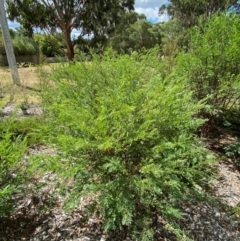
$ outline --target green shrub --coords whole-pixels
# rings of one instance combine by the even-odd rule
[[[190,35],[191,37],[189,51],[188,53],[179,54],[178,59],[178,68],[177,75],[183,76],[187,78],[197,100],[207,99],[206,101],[209,109],[205,112],[210,119],[218,116],[235,105],[239,105],[240,91],[240,38],[239,34],[240,28],[239,16],[228,16],[221,14],[210,17],[212,18],[208,22],[204,21],[199,23],[198,27],[194,27],[191,31]]]
[[[34,55],[38,54],[39,51],[37,43],[32,39],[25,37],[20,36],[16,36],[12,41],[14,52],[16,56],[21,55]]]
[[[237,140],[228,145],[225,146],[224,149],[226,156],[232,158],[235,162],[235,164],[239,170],[240,168],[240,141],[238,138]]]
[[[12,120],[12,123],[9,129],[13,136],[17,137],[20,136],[24,139],[28,147],[34,145],[38,144],[42,144],[43,142],[44,137],[42,124],[43,120],[39,117],[21,117],[23,118],[19,119]]]
[[[29,38],[19,35],[13,35],[14,33],[13,31],[12,36],[12,43],[14,51],[14,53],[16,56],[21,55],[35,55],[39,53],[39,49],[38,45],[33,39]],[[0,55],[6,55],[5,47],[4,45],[3,36],[0,35]]]
[[[21,160],[25,151],[27,146],[25,140],[20,136],[15,136],[9,129],[11,128],[13,121],[9,118],[5,118],[0,120],[0,216],[7,214],[13,207],[13,197],[12,195],[13,191],[17,191],[19,187],[22,183],[22,176],[21,174],[23,170],[22,167],[22,162]]]
[[[60,35],[52,36],[54,35],[39,34],[35,34],[34,36],[34,40],[38,43],[39,47],[40,50],[42,54],[48,57],[64,56],[64,45],[62,42],[62,36]]]
[[[170,78],[163,80],[159,74],[159,70],[154,68],[149,59],[153,60],[153,56],[145,55],[115,57],[103,56],[101,60],[95,56],[91,63],[70,63],[55,70],[52,77],[54,81],[54,88],[48,90],[45,97],[46,113],[46,120],[49,126],[49,135],[61,151],[57,170],[65,177],[74,178],[73,190],[66,205],[69,209],[78,203],[79,197],[93,193],[99,195],[91,210],[99,210],[105,221],[105,230],[111,230],[125,228],[138,240],[151,240],[153,236],[152,224],[157,215],[161,215],[169,222],[181,216],[177,208],[178,202],[191,196],[193,192],[197,192],[196,185],[202,185],[202,178],[209,176],[210,171],[208,164],[212,158],[192,133],[204,121],[193,116],[203,107],[201,103],[194,103],[191,93],[186,88],[184,79],[176,79]],[[61,163],[62,169],[58,168]]]
[[[38,144],[43,143],[43,130],[41,118],[33,117],[27,117],[17,118],[13,115],[12,117],[0,117],[0,217],[6,215],[13,210],[15,204],[14,199],[14,195],[19,192],[23,192],[25,182],[27,181],[31,174],[31,171],[28,171],[28,167],[29,163],[26,163],[26,160],[24,161],[23,157],[28,147],[34,145]]]

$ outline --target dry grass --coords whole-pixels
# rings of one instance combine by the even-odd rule
[[[4,103],[12,102],[14,103],[26,101],[31,103],[38,102],[41,100],[40,93],[36,91],[28,89],[23,88],[15,85],[14,86],[12,82],[10,69],[7,67],[0,67],[0,97]],[[18,68],[21,84],[24,86],[30,87],[31,88],[40,90],[45,81],[48,74],[51,73],[52,66],[49,65],[38,67]]]

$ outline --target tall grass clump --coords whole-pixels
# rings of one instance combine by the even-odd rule
[[[211,17],[210,21],[200,21],[197,27],[193,28],[190,33],[190,45],[188,53],[179,54],[178,59],[178,70],[177,75],[188,79],[196,99],[201,100],[205,99],[208,107],[202,114],[209,119],[207,126],[211,127],[216,123],[216,119],[224,114],[229,110],[237,107],[239,110],[240,86],[240,37],[239,33],[240,29],[240,21],[238,15],[231,15],[219,14]],[[207,127],[205,132],[209,131]]]
[[[53,87],[45,92],[46,123],[49,127],[49,134],[60,150],[60,156],[57,171],[66,177],[72,178],[74,184],[71,189],[66,206],[70,208],[78,205],[80,196],[88,196],[94,193],[97,197],[91,206],[91,211],[98,211],[104,219],[106,231],[122,229],[129,233],[137,240],[153,240],[154,236],[153,226],[157,216],[161,216],[169,223],[174,223],[174,218],[180,218],[181,214],[177,209],[179,201],[188,198],[194,193],[200,190],[196,187],[203,184],[202,179],[210,174],[209,163],[212,159],[206,150],[201,146],[200,142],[192,133],[203,123],[201,119],[194,117],[203,106],[201,103],[197,103],[192,100],[192,93],[186,90],[185,80],[180,78],[175,79],[171,78],[163,80],[157,69],[152,67],[148,60],[153,58],[147,54],[139,56],[122,56],[116,57],[108,54],[99,58],[94,55],[91,63],[71,63],[63,65],[54,71],[52,77]]]

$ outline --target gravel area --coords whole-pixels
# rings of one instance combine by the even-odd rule
[[[215,195],[222,203],[232,207],[234,207],[240,204],[240,178],[239,171],[235,168],[233,163],[229,160],[227,163],[223,163],[218,166],[218,170],[219,176],[218,180],[213,183],[213,187],[214,189]]]
[[[35,104],[27,104],[25,107],[24,104],[19,106],[20,105],[10,103],[10,104],[5,105],[2,109],[0,113],[0,116],[11,116],[15,111],[15,113],[17,117],[30,116],[37,116],[43,114],[43,110],[42,109],[39,105]]]

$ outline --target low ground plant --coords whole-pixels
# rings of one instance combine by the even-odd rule
[[[125,55],[116,57],[108,54],[99,58],[94,55],[91,63],[71,63],[60,66],[53,72],[51,79],[54,83],[54,87],[45,91],[45,118],[48,129],[49,139],[57,145],[60,155],[54,170],[60,173],[62,177],[71,178],[74,184],[71,188],[66,188],[68,195],[67,208],[72,208],[79,204],[80,197],[97,194],[98,198],[92,204],[90,210],[99,212],[104,220],[106,230],[123,229],[128,232],[137,240],[152,240],[154,236],[153,225],[159,215],[174,227],[174,218],[180,218],[181,214],[177,207],[180,200],[189,199],[193,194],[199,192],[198,186],[204,185],[204,177],[210,178],[211,170],[208,165],[214,158],[202,147],[200,140],[192,133],[205,121],[195,116],[203,107],[202,103],[192,101],[192,94],[186,87],[186,81],[181,78],[168,78],[162,79],[158,69],[149,60],[154,60],[151,54],[129,56]],[[46,163],[45,167],[50,166]]]
[[[224,149],[225,153],[227,157],[232,159],[235,163],[236,167],[240,170],[240,141],[238,138],[237,140],[225,146]]]
[[[16,203],[15,200],[16,194],[20,193],[25,189],[24,185],[30,176],[31,174],[28,170],[29,163],[23,158],[26,153],[28,147],[41,143],[42,143],[42,133],[43,127],[41,127],[41,133],[39,127],[41,122],[40,118],[25,117],[19,118],[13,112],[12,116],[1,116],[0,119],[0,217],[8,214],[13,211]],[[16,108],[15,112],[18,110]]]
[[[21,164],[21,159],[27,147],[25,139],[19,136],[15,136],[13,132],[8,131],[12,124],[11,118],[4,118],[0,120],[0,217],[10,212],[14,206],[13,199],[13,192],[16,192],[22,181],[21,168],[22,162]]]

